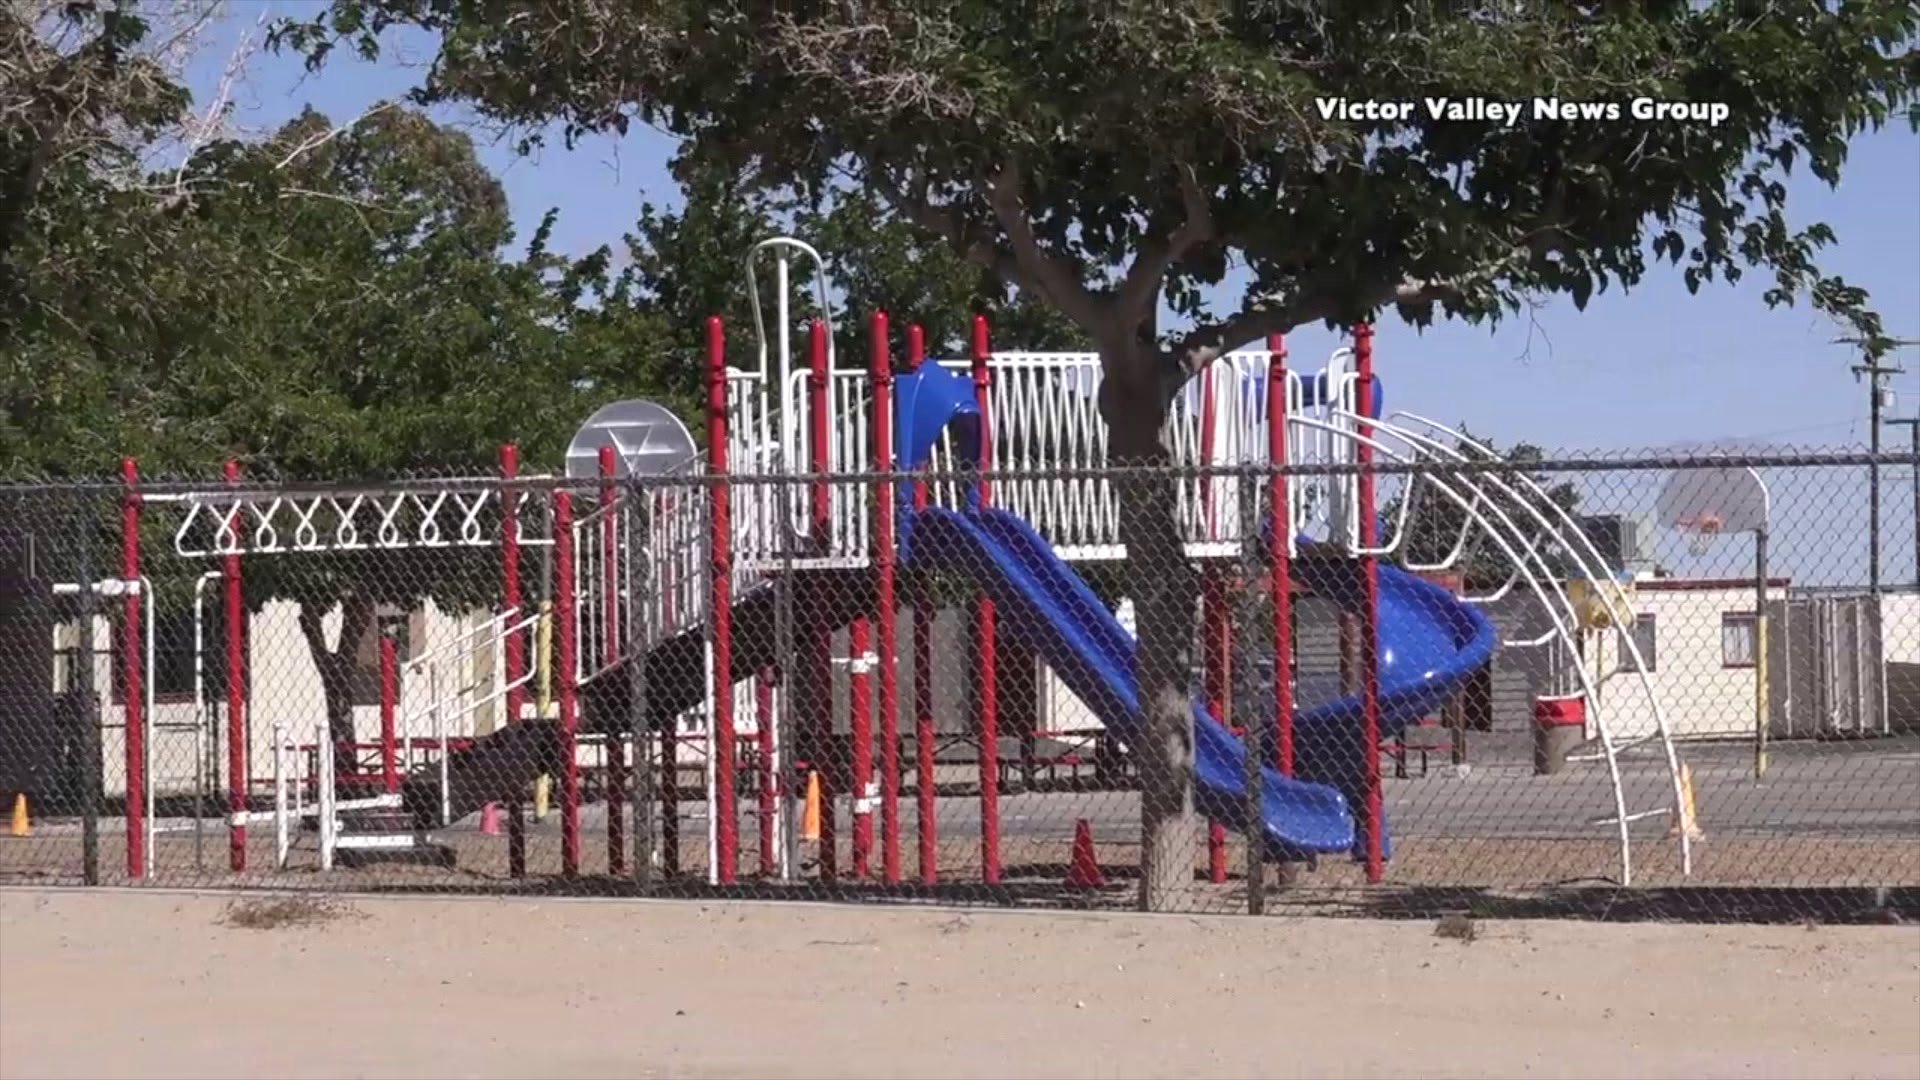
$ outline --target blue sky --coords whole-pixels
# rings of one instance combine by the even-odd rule
[[[1858,354],[1830,342],[1841,330],[1804,307],[1770,311],[1760,302],[1767,282],[1755,274],[1738,286],[1713,285],[1690,297],[1676,269],[1659,268],[1631,296],[1612,291],[1595,297],[1583,313],[1562,299],[1498,330],[1448,325],[1421,333],[1397,324],[1384,324],[1375,340],[1389,403],[1466,425],[1503,443],[1524,440],[1559,449],[1642,449],[1699,441],[1749,440],[1812,447],[1865,445],[1867,394],[1848,370]],[[1920,338],[1920,139],[1902,124],[1855,141],[1841,187],[1831,190],[1805,173],[1792,179],[1789,205],[1798,225],[1826,220],[1840,239],[1825,255],[1825,267],[1870,290],[1894,337]],[[529,160],[476,124],[483,156],[502,178],[523,233],[552,205],[562,208],[555,246],[576,253],[619,240],[645,201],[674,206],[679,194],[665,167],[674,145],[667,136],[643,128],[622,139],[595,138],[572,152],[556,146]],[[264,55],[235,96],[239,124],[269,128],[309,103],[340,120],[415,84],[430,47],[418,38],[399,40],[402,56],[373,66],[342,56],[311,76],[293,59]],[[1920,348],[1908,347],[1896,355],[1898,401],[1889,415],[1913,415],[1920,407]],[[229,49],[214,44],[189,74],[194,91],[203,98],[216,86]],[[1297,363],[1316,363],[1337,344],[1334,334],[1316,329],[1292,337]],[[230,43],[270,5],[242,1],[220,31]],[[311,0],[279,0],[273,15],[313,10]],[[444,119],[472,121],[450,109]]]

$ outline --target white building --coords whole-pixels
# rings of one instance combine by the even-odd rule
[[[1589,633],[1585,644],[1588,675],[1599,687],[1600,707],[1607,711],[1615,737],[1630,739],[1655,733],[1655,722],[1648,690],[1659,698],[1674,738],[1750,738],[1755,730],[1757,681],[1760,668],[1755,611],[1756,582],[1736,579],[1652,578],[1635,581],[1632,604],[1636,618],[1631,631],[1647,670],[1644,683],[1633,670],[1631,651],[1622,645],[1620,632]],[[1766,587],[1771,618],[1769,636],[1780,632],[1777,609],[1788,597],[1789,581],[1775,578]]]
[[[500,675],[495,647],[462,648],[470,632],[493,617],[485,611],[462,616],[443,612],[429,602],[409,615],[376,618],[346,655],[352,660],[346,683],[357,740],[372,757],[381,733],[381,633],[393,632],[396,639],[396,725],[401,741],[465,737],[494,730],[505,713],[496,690]],[[147,722],[148,780],[157,796],[191,793],[196,788],[225,797],[227,781],[224,623],[216,589],[204,605],[196,635],[194,611],[161,610],[153,618],[152,664],[144,666],[143,698],[152,702]],[[314,748],[327,723],[326,690],[311,648],[299,625],[299,604],[276,599],[249,618],[247,721],[248,777],[254,794],[270,796],[275,730],[301,747]],[[121,622],[116,615],[94,618],[94,686],[101,699],[103,793],[110,798],[125,794],[126,715]],[[54,690],[58,695],[78,687],[73,664],[80,624],[73,622],[55,626]],[[327,647],[337,650],[342,616],[337,606],[320,622]],[[428,752],[424,745],[415,748],[414,761]]]
[[[1769,725],[1773,738],[1790,738],[1842,732],[1879,733],[1920,728],[1920,592],[1883,595],[1877,626],[1861,597],[1797,591],[1783,578],[1769,582]],[[1675,738],[1751,738],[1754,729],[1757,653],[1751,580],[1651,578],[1634,583],[1635,635],[1648,666],[1647,683],[1663,705]],[[371,759],[380,735],[380,633],[395,633],[398,665],[397,722],[401,741],[420,740],[402,770],[431,756],[427,740],[485,735],[504,721],[501,661],[491,635],[477,633],[492,613],[451,614],[429,603],[408,615],[374,620],[354,649],[348,686],[357,738]],[[227,792],[223,622],[215,590],[202,613],[196,652],[193,611],[161,611],[155,620],[148,774],[156,795]],[[314,746],[326,719],[326,693],[292,601],[273,601],[250,619],[247,761],[253,793],[270,794],[275,727],[302,746]],[[1616,632],[1587,634],[1584,662],[1619,737],[1629,739],[1653,733],[1653,708]],[[103,787],[109,798],[125,793],[125,712],[118,652],[122,641],[117,619],[95,619],[95,685],[102,695]],[[947,738],[972,730],[964,657],[969,622],[961,611],[942,611],[935,660],[937,728]],[[1037,671],[1036,734],[1075,741],[1102,730],[1098,718],[1042,665]],[[72,688],[71,653],[78,627],[70,623],[56,628],[55,691]],[[742,737],[757,729],[753,685],[744,681],[736,692],[735,713]],[[832,706],[837,729],[846,730],[846,665],[837,663]],[[904,730],[910,730],[911,656],[897,657]],[[1503,649],[1495,666],[1539,667],[1545,656]],[[321,621],[327,643],[337,647],[341,616],[337,607]],[[697,739],[682,744],[682,763],[697,762],[705,751]],[[700,718],[687,717],[682,734],[696,736]],[[845,656],[845,631],[834,639],[835,657]],[[1022,726],[1009,714],[1002,731],[1015,734]],[[588,747],[582,761],[596,764],[599,748]],[[1536,677],[1528,693],[1553,692]],[[1130,625],[1130,606],[1122,602],[1121,621]]]

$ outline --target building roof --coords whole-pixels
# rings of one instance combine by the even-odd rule
[[[1660,592],[1751,590],[1756,583],[1753,577],[1724,577],[1704,578],[1670,577],[1666,578],[1645,578],[1633,580],[1632,586],[1636,591]],[[1771,577],[1766,581],[1769,589],[1784,589],[1790,586],[1790,579],[1785,577]]]

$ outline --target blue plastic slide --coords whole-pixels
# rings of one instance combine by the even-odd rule
[[[1143,732],[1133,663],[1135,640],[1085,583],[1025,520],[1000,509],[902,511],[901,550],[906,560],[968,576],[994,599],[1004,633],[1016,634],[1042,657],[1123,744],[1134,744]],[[1435,709],[1470,676],[1489,662],[1499,639],[1489,619],[1439,586],[1393,567],[1381,566],[1379,614],[1381,737],[1390,737]],[[1350,695],[1296,713],[1296,778],[1263,770],[1261,828],[1274,857],[1296,859],[1305,853],[1360,851],[1350,801],[1363,798],[1365,757],[1378,749],[1362,746],[1362,699]],[[928,366],[896,380],[896,460],[904,470],[920,466],[942,431],[951,429],[963,457],[972,456],[978,421],[971,384],[942,368]],[[1243,749],[1240,740],[1197,699],[1194,708],[1196,802],[1205,814],[1237,827],[1244,827]],[[1357,561],[1316,557],[1312,586],[1348,611],[1361,611],[1365,592]],[[1262,760],[1275,760],[1271,742],[1263,746]],[[901,507],[911,506],[903,484]],[[1256,724],[1271,738],[1270,723]],[[1318,554],[1305,544],[1302,556]]]
[[[1133,673],[1133,638],[1092,591],[1024,520],[1003,511],[990,510],[962,513],[936,508],[913,515],[912,559],[925,565],[966,574],[993,597],[1003,633],[1015,635],[1034,649],[1122,743],[1133,744],[1141,734],[1138,694]],[[1263,783],[1264,832],[1276,856],[1298,858],[1301,853],[1349,851],[1355,843],[1354,823],[1344,796],[1332,787],[1292,780],[1268,768]],[[1241,744],[1199,701],[1194,704],[1197,801],[1209,815],[1239,827],[1244,813]]]

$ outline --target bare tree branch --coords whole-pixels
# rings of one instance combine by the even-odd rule
[[[916,225],[938,236],[963,257],[1006,280],[1032,288],[1038,288],[1026,279],[1012,255],[986,239],[970,234],[959,214],[952,208],[936,204],[926,183],[921,183],[915,191],[909,182],[882,179],[874,169],[873,186],[887,202]]]
[[[1083,284],[1070,261],[1049,253],[1040,245],[1023,203],[1017,161],[1010,160],[1001,166],[991,179],[988,198],[997,219],[1008,236],[1014,258],[1022,272],[1022,278],[1076,323],[1094,335],[1112,332],[1112,327],[1106,324],[1111,313]]]
[[[1285,297],[1258,300],[1236,315],[1194,330],[1175,344],[1171,352],[1188,374],[1195,373],[1221,356],[1273,334],[1288,332],[1296,327],[1331,317],[1339,306],[1334,298],[1307,288]],[[1529,262],[1567,248],[1575,241],[1558,222],[1542,225],[1514,238],[1513,246],[1505,255],[1465,272],[1442,279],[1407,278],[1386,287],[1373,296],[1360,297],[1358,306],[1372,308],[1391,303],[1407,316],[1416,316],[1443,302],[1461,303],[1502,275],[1522,268]]]
[[[314,135],[298,144],[274,166],[275,170],[285,169],[299,158],[316,150],[370,118],[394,107],[392,102],[381,102],[367,109],[350,121]]]
[[[1201,190],[1193,166],[1182,163],[1177,168],[1184,218],[1165,241],[1152,240],[1145,243],[1119,288],[1117,304],[1121,321],[1128,326],[1136,326],[1150,314],[1169,270],[1198,245],[1216,237],[1209,195]]]
[[[259,49],[255,33],[265,27],[272,12],[271,7],[263,7],[253,26],[242,31],[223,68],[221,78],[207,107],[201,115],[189,114],[186,136],[174,174],[174,197],[185,197],[185,176],[194,156],[221,129],[232,102],[234,86],[245,74],[251,58]]]
[[[1196,373],[1222,356],[1269,335],[1288,332],[1296,327],[1330,317],[1333,305],[1324,297],[1295,295],[1282,299],[1257,302],[1231,317],[1196,329],[1183,337],[1173,346],[1172,353],[1186,374]]]
[[[1285,333],[1298,327],[1332,317],[1339,307],[1332,296],[1306,291],[1276,300],[1257,302],[1236,315],[1194,330],[1175,344],[1172,353],[1189,376],[1228,353],[1274,334]],[[1403,308],[1416,308],[1466,296],[1467,277],[1456,281],[1432,282],[1409,278],[1365,299],[1363,307],[1375,307],[1389,302]]]

